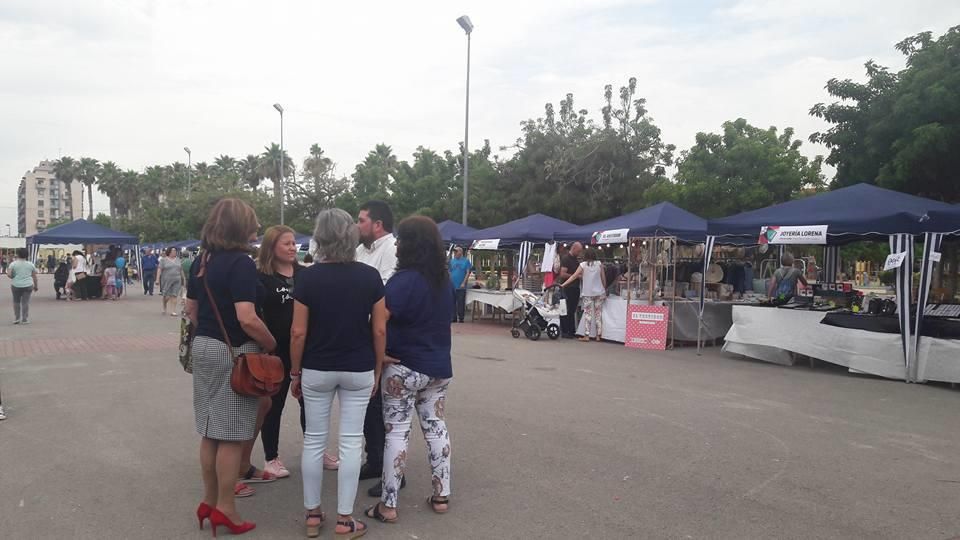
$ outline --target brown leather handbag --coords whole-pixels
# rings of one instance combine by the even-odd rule
[[[206,255],[197,276],[202,277],[205,289],[234,364],[231,374],[231,386],[234,392],[240,395],[255,397],[272,396],[279,392],[285,375],[281,359],[277,356],[265,353],[243,353],[235,355],[229,336],[224,325],[216,303],[208,285],[205,275],[205,266],[210,254]]]

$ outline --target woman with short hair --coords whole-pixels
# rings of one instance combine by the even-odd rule
[[[168,304],[172,304],[169,315],[175,317],[179,315],[177,312],[177,303],[179,298],[182,285],[182,271],[180,263],[178,259],[176,248],[168,247],[164,252],[163,257],[160,258],[156,280],[157,286],[161,293],[162,299],[162,315],[168,314]]]
[[[191,354],[193,365],[193,395],[196,429],[202,438],[200,456],[205,495],[196,513],[201,528],[208,517],[212,527],[225,526],[234,534],[242,534],[255,528],[255,524],[241,520],[235,505],[235,489],[244,443],[255,439],[259,398],[236,394],[229,383],[234,360],[226,342],[228,337],[235,354],[274,351],[276,341],[256,312],[257,278],[256,266],[249,255],[249,242],[255,238],[259,227],[255,211],[240,199],[226,198],[216,203],[210,212],[201,234],[201,244],[204,254],[195,261],[190,274],[185,312],[196,328]],[[216,313],[221,317],[227,337],[221,329]]]
[[[317,537],[325,518],[321,508],[323,473],[323,456],[326,448],[333,398],[338,397],[340,412],[339,456],[336,537],[346,539],[358,538],[367,532],[366,524],[352,518],[360,473],[364,418],[371,395],[375,392],[384,357],[386,334],[386,313],[383,282],[377,269],[354,260],[360,232],[349,214],[339,209],[329,209],[318,214],[313,238],[316,245],[317,263],[300,272],[294,287],[294,312],[291,330],[291,392],[295,398],[303,398],[306,416],[306,428],[301,466],[302,470],[307,537]]]
[[[29,251],[25,248],[17,248],[16,253],[16,259],[8,265],[7,270],[8,275],[11,279],[11,289],[13,300],[13,307],[15,318],[13,324],[29,324],[29,311],[31,295],[38,290],[37,277],[37,270],[34,264],[27,260]]]
[[[397,271],[386,284],[386,300],[389,319],[387,327],[387,365],[382,376],[383,413],[386,430],[381,502],[367,509],[366,516],[390,523],[398,520],[398,494],[403,480],[411,424],[414,416],[419,420],[427,446],[431,472],[432,493],[426,502],[435,513],[447,513],[451,488],[451,445],[444,412],[447,389],[452,379],[451,346],[451,320],[454,310],[454,290],[450,280],[440,233],[432,219],[421,216],[413,216],[402,221],[397,228]]]

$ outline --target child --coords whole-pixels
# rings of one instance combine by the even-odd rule
[[[69,272],[69,268],[65,262],[60,262],[54,274],[54,284],[57,300],[61,300],[61,295],[65,300],[67,293],[67,284]]]
[[[116,300],[117,298],[117,286],[116,288],[117,274],[114,264],[107,262],[103,271],[103,275],[101,284],[103,288],[103,292],[102,299],[107,300],[105,299]]]

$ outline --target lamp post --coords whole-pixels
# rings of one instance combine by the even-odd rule
[[[11,236],[11,226],[10,224],[6,224],[7,230],[7,235],[8,237]]]
[[[188,156],[188,160],[187,179],[188,183],[187,190],[187,199],[189,200],[192,189],[192,185],[191,168],[192,163],[191,162],[192,156],[190,148],[185,146],[184,149]]]
[[[280,209],[280,224],[284,226],[284,180],[283,173],[284,169],[283,164],[284,151],[283,134],[283,116],[284,108],[278,103],[276,103],[272,106],[280,113],[280,155],[278,181],[278,194]]]
[[[466,226],[468,219],[468,198],[469,156],[468,145],[469,123],[469,101],[470,79],[470,58],[471,36],[474,27],[468,16],[464,15],[457,19],[458,23],[465,32],[467,37],[467,57],[466,80],[465,121],[465,130],[463,152],[463,194],[462,217],[462,224]]]

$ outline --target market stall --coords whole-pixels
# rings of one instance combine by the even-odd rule
[[[734,309],[732,326],[726,337],[728,351],[770,361],[784,360],[786,352],[802,354],[880,376],[915,380],[920,361],[911,315],[914,235],[924,233],[921,217],[933,210],[950,210],[950,205],[865,184],[852,186],[708,222],[704,267],[709,267],[714,244],[755,240],[759,244],[767,243],[781,251],[785,245],[823,245],[825,265],[820,281],[809,300],[775,308],[739,306]],[[836,281],[837,250],[839,245],[860,240],[886,241],[899,263],[891,268],[896,268],[895,306],[900,332],[896,337],[899,368],[892,368],[890,349],[876,343],[893,339],[890,334],[876,336],[880,332],[821,326],[825,311],[846,305],[855,291],[839,290]],[[781,319],[789,319],[790,326],[780,326],[776,332],[759,323],[767,321],[789,322]],[[832,336],[837,333],[845,338],[825,346],[815,336]],[[878,314],[862,314],[856,307],[846,306],[863,318]],[[940,359],[924,357],[921,362],[938,364]],[[924,350],[937,352],[945,348],[938,345]],[[792,308],[793,314],[783,314],[784,308]],[[843,299],[839,306],[829,305]],[[802,315],[794,314],[805,310],[809,312]]]
[[[536,245],[550,243],[557,231],[572,228],[573,224],[542,214],[535,214],[500,225],[470,232],[453,233],[450,237],[450,243],[469,246],[469,256],[473,262],[476,278],[472,285],[468,282],[467,301],[476,307],[480,305],[490,306],[495,311],[511,312],[523,305],[514,296],[512,291],[516,277],[522,274]]]
[[[455,245],[454,239],[455,236],[462,236],[476,232],[476,229],[459,223],[451,220],[447,220],[437,224],[438,229],[441,235],[443,242],[447,245]]]

